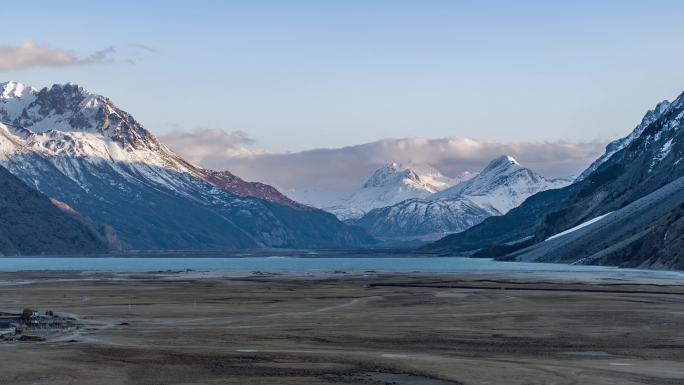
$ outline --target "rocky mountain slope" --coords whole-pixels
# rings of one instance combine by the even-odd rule
[[[667,268],[682,267],[682,251],[672,246],[683,243],[681,227],[676,224],[684,206],[684,176],[616,210],[597,216],[561,232],[548,237],[544,240],[524,249],[508,254],[505,259],[528,261],[577,263],[584,264],[608,264],[628,267],[657,268]]]
[[[401,239],[412,238],[435,239],[450,233],[459,232],[478,224],[488,217],[502,215],[520,204],[528,197],[540,191],[562,187],[568,184],[568,180],[559,179],[549,180],[522,166],[510,156],[502,156],[492,161],[475,177],[422,199],[414,199],[406,200],[391,206],[373,210],[353,223],[366,229],[376,237]]]
[[[644,116],[641,121],[630,134],[623,138],[613,141],[607,145],[605,153],[590,165],[587,169],[583,171],[577,179],[581,181],[598,169],[600,165],[601,165],[607,161],[616,153],[629,145],[640,136],[647,127],[661,117],[670,105],[669,101],[665,100],[657,104],[655,108],[647,112]]]
[[[513,213],[460,234],[447,237],[429,246],[431,250],[453,252],[480,249],[479,255],[515,260],[606,264],[635,267],[682,268],[682,253],[675,245],[683,244],[680,218],[684,201],[684,146],[682,142],[684,118],[684,95],[671,102],[662,102],[653,110],[648,112],[640,124],[626,137],[608,145],[606,153],[587,169],[573,185],[563,189],[560,194],[534,214],[532,209],[539,200],[537,195],[529,199],[517,209],[535,218],[519,224],[513,232],[519,243],[511,246],[512,237],[501,234],[486,238],[485,233],[491,233],[506,220],[514,224]]]
[[[602,255],[598,258],[587,262],[596,264],[611,265],[632,268],[647,268],[684,270],[684,203],[680,203],[656,221],[652,223],[648,230],[637,239]]]
[[[68,254],[74,255],[104,253],[108,251],[108,242],[97,229],[84,224],[74,217],[75,213],[67,213],[68,208],[65,204],[55,205],[48,197],[29,187],[3,167],[0,167],[0,233],[0,254],[5,255],[36,255],[47,254],[51,255]]]
[[[374,171],[360,187],[339,196],[328,194],[303,195],[305,194],[293,195],[296,199],[334,214],[342,220],[349,220],[359,218],[372,209],[389,206],[407,199],[425,197],[451,186],[455,183],[469,178],[471,174],[465,173],[455,179],[448,178],[435,169],[427,165],[412,165],[406,166],[393,162]]]
[[[112,228],[125,249],[215,249],[261,247],[349,247],[372,241],[364,232],[344,225],[332,215],[297,204],[267,185],[245,182],[229,173],[202,169],[187,162],[168,149],[130,115],[113,104],[108,98],[91,93],[74,84],[58,85],[38,90],[13,82],[0,84],[0,147],[0,161],[7,169],[25,182],[48,196],[66,203],[94,222]]]
[[[272,186],[258,182],[248,182],[228,171],[217,171],[201,169],[201,173],[202,178],[219,188],[239,196],[248,197],[253,197],[265,200],[286,206],[302,210],[313,210],[313,207],[307,206],[297,202],[289,198]]]
[[[565,201],[560,209],[545,218],[544,227],[538,234],[538,238],[545,238],[597,216],[621,208],[634,201],[677,179],[684,174],[684,165],[681,161],[682,153],[681,135],[684,118],[684,98],[680,97],[663,110],[657,119],[644,127],[638,126],[639,134],[625,144],[623,148],[612,155],[584,179],[579,181],[577,191]],[[611,150],[610,145],[607,152]]]
[[[666,246],[682,242],[676,223],[680,207],[684,202],[684,143],[684,96],[680,96],[660,112],[659,116],[644,127],[638,127],[623,148],[617,151],[580,182],[576,192],[567,199],[560,208],[544,218],[542,227],[536,232],[535,237],[540,242],[512,255],[515,259],[530,260],[566,261],[581,263],[606,263],[631,266],[650,267],[675,267],[681,265],[681,252]],[[565,234],[546,242],[552,236],[598,217],[602,219],[577,231]],[[669,233],[668,224],[674,226]]]
[[[541,222],[545,215],[558,209],[562,203],[573,192],[574,184],[562,188],[543,191],[533,195],[527,199],[519,206],[501,216],[494,216],[487,218],[480,223],[462,232],[449,235],[423,247],[424,251],[440,252],[448,254],[470,254],[478,250],[486,251],[485,255],[493,256],[491,248],[495,248],[498,253],[505,252],[511,250],[510,246],[532,241],[534,231],[541,227]]]

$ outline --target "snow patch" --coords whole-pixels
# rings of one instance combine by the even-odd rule
[[[547,241],[566,235],[597,222],[612,213],[612,211],[594,218],[580,224],[576,226],[554,235],[547,238],[547,239],[544,240]]]
[[[673,138],[672,138],[666,142],[661,148],[658,153],[654,157],[649,167],[648,172],[652,172],[654,167],[661,161],[667,157],[671,151],[673,143]],[[675,166],[678,162],[678,160],[675,164]]]

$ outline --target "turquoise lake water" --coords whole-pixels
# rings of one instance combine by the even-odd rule
[[[36,270],[75,270],[125,272],[175,271],[186,270],[226,273],[232,275],[250,274],[257,271],[263,272],[295,275],[374,272],[381,273],[410,273],[414,272],[427,273],[518,273],[522,272],[566,274],[586,274],[602,276],[615,276],[630,274],[658,275],[676,278],[684,278],[682,273],[621,269],[610,267],[584,266],[576,266],[560,264],[509,262],[500,262],[487,259],[474,259],[458,257],[371,257],[350,255],[349,257],[294,257],[290,256],[252,257],[199,257],[195,258],[179,257],[100,257],[96,258],[80,257],[0,257],[0,271],[8,272]]]

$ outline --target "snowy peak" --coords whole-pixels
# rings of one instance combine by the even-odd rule
[[[26,106],[27,106],[35,100],[36,89],[13,81],[0,83],[0,122],[10,122],[22,113]]]
[[[677,101],[672,103],[667,100],[664,100],[656,105],[654,109],[647,111],[641,121],[630,134],[620,139],[610,142],[606,147],[605,153],[590,165],[577,179],[578,181],[584,179],[594,172],[598,167],[609,159],[616,153],[630,145],[633,142],[640,137],[644,130],[650,125],[656,121],[668,111],[672,105],[677,103]]]
[[[407,168],[404,168],[400,163],[393,162],[374,171],[364,184],[362,188],[369,188],[386,187],[398,183],[420,183],[420,177],[413,171]]]
[[[536,183],[542,178],[535,173],[523,167],[512,157],[508,155],[503,155],[492,160],[481,172],[470,179],[437,193],[430,197],[431,199],[456,198],[466,195],[486,195],[498,187],[505,186],[510,179],[512,175],[516,174],[533,179],[530,183]]]
[[[493,160],[482,170],[481,175],[493,175],[498,174],[509,173],[514,172],[523,168],[512,156],[507,155],[503,155]]]
[[[450,186],[457,182],[470,177],[470,173],[465,173],[455,180],[443,175],[437,169],[425,164],[412,164],[407,166],[396,162],[391,162],[373,171],[366,181],[357,188],[337,195],[318,192],[310,194],[294,194],[302,202],[326,210],[345,220],[359,218],[372,209],[389,206],[407,199],[418,198],[424,198],[434,193]]]
[[[39,91],[16,82],[5,82],[2,90],[7,99],[0,99],[0,123],[6,124],[7,132],[13,139],[9,142],[23,141],[22,146],[0,145],[1,156],[8,157],[14,152],[29,149],[47,156],[63,156],[80,157],[133,164],[150,165],[187,173],[202,177],[198,171],[167,148],[129,114],[113,104],[109,98],[91,93],[81,86],[71,83],[44,88]]]
[[[19,99],[24,99],[29,98],[38,92],[35,88],[26,86],[24,84],[12,81],[0,83],[0,100]]]
[[[57,84],[40,90],[14,82],[2,83],[2,99],[0,99],[0,120],[12,126],[19,127],[35,133],[48,132],[54,130],[64,132],[77,132],[101,135],[119,142],[124,148],[129,147],[138,149],[145,148],[155,148],[159,146],[155,138],[128,114],[113,104],[109,98],[91,93],[77,84],[69,83],[61,85]]]
[[[509,155],[501,155],[500,157],[493,159],[490,163],[490,165],[498,165],[507,164],[516,165],[520,165],[518,161],[516,159]]]
[[[174,173],[182,173],[206,181],[223,190],[239,196],[251,196],[296,208],[309,209],[286,198],[273,187],[263,184],[244,181],[228,172],[221,173],[202,169],[187,162],[166,147],[129,114],[113,104],[109,98],[92,93],[77,84],[69,83],[61,85],[57,84],[40,90],[12,81],[0,84],[0,159],[8,159],[17,154],[35,153],[50,158],[64,174],[71,177],[81,186],[83,173],[72,171],[71,160],[76,158],[95,163],[107,162],[118,170],[135,169],[135,176],[144,175],[169,187],[176,188],[177,180]],[[175,176],[158,174],[170,172]]]
[[[428,165],[415,165],[405,166],[399,163],[393,162],[376,170],[375,170],[362,186],[362,189],[375,189],[382,188],[386,189],[399,188],[413,188],[431,193],[441,190],[453,184],[453,180],[445,176],[435,169]]]
[[[658,119],[668,109],[672,103],[667,100],[664,100],[659,103],[656,106],[653,110],[649,110],[646,115],[642,121],[640,125],[643,126],[647,125]]]
[[[487,209],[492,209],[501,214],[505,213],[520,204],[528,197],[540,191],[553,188],[560,188],[570,183],[567,179],[556,179],[550,180],[545,178],[533,171],[520,165],[512,156],[504,155],[493,160],[475,177],[431,196],[430,200],[445,199],[454,199],[467,198],[474,201]]]

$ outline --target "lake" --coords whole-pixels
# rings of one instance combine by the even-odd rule
[[[372,273],[464,273],[533,274],[545,276],[560,276],[610,278],[650,277],[671,279],[684,281],[684,274],[678,272],[626,269],[620,269],[612,267],[582,266],[543,263],[501,262],[488,259],[475,259],[459,257],[425,257],[415,256],[397,257],[353,256],[342,257],[280,256],[275,255],[255,257],[70,257],[0,257],[0,271],[8,272],[42,270],[71,270],[94,271],[129,272],[182,271],[191,270],[195,272],[216,273],[233,276],[249,275],[255,272],[296,275],[357,274]]]

